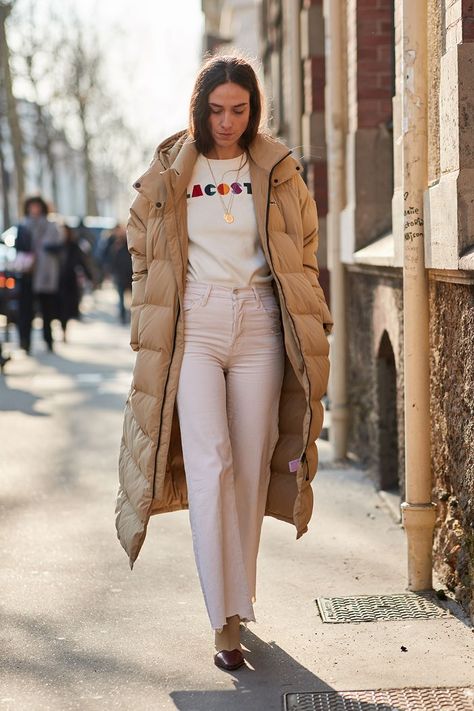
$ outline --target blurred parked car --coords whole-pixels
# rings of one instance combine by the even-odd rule
[[[17,254],[15,247],[17,232],[17,226],[12,226],[0,235],[0,313],[6,317],[7,321],[7,330],[10,323],[16,323],[18,311],[18,291],[20,275],[15,272],[15,261]]]

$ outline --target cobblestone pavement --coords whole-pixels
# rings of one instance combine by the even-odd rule
[[[118,453],[123,409],[134,358],[128,346],[128,329],[116,324],[112,291],[99,292],[82,322],[72,324],[69,343],[58,343],[54,354],[47,354],[37,338],[31,358],[13,349],[13,358],[0,381],[0,609],[2,616],[0,644],[0,710],[87,709],[273,710],[281,708],[283,692],[420,686],[465,685],[473,681],[473,635],[467,624],[454,616],[437,620],[334,625],[321,623],[314,600],[318,596],[404,592],[405,584],[405,536],[363,474],[355,468],[330,466],[328,444],[321,441],[322,466],[314,485],[316,505],[309,532],[296,542],[292,526],[270,519],[265,519],[260,558],[257,621],[243,634],[249,667],[228,675],[212,664],[212,638],[194,566],[187,511],[164,515],[152,519],[147,540],[133,573],[115,536],[114,519]]]

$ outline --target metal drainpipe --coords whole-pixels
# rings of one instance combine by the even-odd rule
[[[404,351],[404,385],[406,500],[401,506],[403,524],[406,532],[408,545],[408,589],[416,591],[432,589],[432,544],[435,519],[435,507],[431,500],[430,401],[429,358],[429,317],[428,278],[424,261],[423,193],[427,185],[427,7],[425,0],[402,0],[403,70],[402,114],[403,118],[403,185],[405,214],[404,221],[403,282]]]
[[[345,457],[347,452],[348,420],[346,363],[347,341],[345,290],[345,270],[341,258],[341,242],[340,215],[345,203],[345,110],[344,95],[345,83],[344,18],[344,3],[339,0],[324,0],[326,75],[325,98],[326,109],[325,113],[328,172],[328,197],[329,211],[327,217],[328,263],[330,274],[330,295],[331,311],[335,324],[331,339],[330,357],[331,363],[329,388],[331,421],[329,437],[332,446],[333,458],[337,460]]]

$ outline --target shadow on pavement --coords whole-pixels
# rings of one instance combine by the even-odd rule
[[[9,382],[14,381],[14,376],[10,375],[6,378],[0,378],[0,412],[18,412],[37,417],[51,417],[50,413],[41,412],[35,409],[38,404],[48,399],[51,395],[63,392],[80,392],[85,396],[82,405],[83,409],[90,406],[94,409],[115,410],[121,411],[125,405],[128,382],[132,376],[127,373],[127,385],[116,389],[113,385],[118,373],[120,376],[124,369],[118,369],[111,366],[106,367],[95,364],[81,364],[79,369],[75,363],[68,361],[56,355],[51,364],[59,375],[64,375],[71,378],[71,384],[49,385],[41,395],[35,395],[31,391],[9,387]],[[73,371],[81,370],[79,375]],[[46,378],[50,379],[52,375],[48,374]],[[97,374],[97,380],[92,378]],[[91,376],[89,381],[87,376]]]
[[[163,681],[159,668],[127,662],[126,653],[122,658],[77,643],[70,629],[66,631],[59,626],[47,622],[45,618],[15,613],[3,616],[3,626],[8,640],[8,626],[23,638],[23,648],[20,653],[6,642],[2,664],[2,672],[12,680],[16,678],[23,686],[31,691],[45,684],[54,688],[56,697],[69,702],[80,699],[88,700],[103,689],[104,682],[113,687],[122,685],[133,679],[134,684],[145,685],[152,698],[154,690],[158,694],[162,693]],[[247,667],[232,673],[235,690],[172,691],[170,696],[177,709],[184,711],[213,710],[240,711],[244,709],[281,709],[282,693],[306,690],[329,691],[333,689],[290,656],[281,648],[274,643],[267,644],[247,629],[242,634],[243,643],[248,650],[246,657],[254,669]],[[203,664],[213,664],[211,655]],[[180,677],[185,676],[186,669],[180,668]]]
[[[90,698],[106,679],[108,683],[119,684],[131,678],[136,682],[160,685],[160,678],[154,678],[150,671],[127,662],[126,656],[120,659],[91,648],[81,647],[74,638],[74,633],[61,627],[46,622],[44,616],[36,618],[26,614],[10,614],[2,617],[2,628],[8,631],[8,625],[23,637],[23,649],[9,647],[7,632],[2,657],[2,673],[11,680],[20,679],[24,688],[36,684],[40,687],[46,684],[53,687],[56,695],[70,702],[77,698],[79,690],[84,694],[84,698]]]
[[[242,709],[261,709],[266,711],[282,709],[282,697],[284,693],[310,690],[315,691],[333,691],[332,687],[299,663],[274,642],[266,643],[248,629],[243,629],[241,633],[242,642],[245,649],[245,656],[250,666],[243,667],[233,672],[221,671],[223,675],[231,674],[233,678],[234,690],[205,690],[173,691],[170,695],[177,709],[181,711],[195,711],[202,709],[208,711],[224,709],[228,711],[242,711]],[[208,663],[212,664],[211,656]]]
[[[39,412],[34,409],[36,404],[44,398],[34,395],[28,391],[8,387],[8,379],[0,378],[0,411],[7,412],[15,411],[30,415],[37,417],[45,417],[50,416],[45,413]]]
[[[267,711],[281,711],[283,707],[283,694],[289,694],[319,692],[337,692],[334,688],[299,663],[275,643],[266,643],[246,628],[241,635],[243,644],[246,649],[245,656],[250,665],[233,672],[221,672],[225,674],[231,674],[233,678],[234,690],[205,690],[173,691],[170,695],[178,711],[221,711],[242,711],[242,709],[260,709]],[[366,702],[346,694],[343,698],[338,696],[330,701],[336,701],[338,708],[353,708],[362,711],[406,711],[406,707],[394,706],[388,703]],[[323,708],[311,705],[307,698],[302,706],[298,705],[297,709]],[[331,703],[331,707],[324,705],[324,708],[335,708]],[[322,648],[319,653],[324,654]]]

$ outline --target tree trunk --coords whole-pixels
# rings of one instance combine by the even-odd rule
[[[44,144],[38,146],[38,153],[45,156],[50,174],[52,195],[51,195],[55,208],[58,209],[58,191],[57,174],[55,158],[52,147],[52,143],[48,122],[43,113],[43,108],[39,102],[38,91],[32,72],[30,72],[30,80],[35,90],[36,102],[37,125],[40,133],[44,140]]]
[[[11,224],[10,220],[9,199],[9,180],[5,165],[3,149],[3,141],[1,119],[1,113],[0,115],[0,184],[2,192],[3,229],[8,228]]]
[[[6,33],[6,21],[13,5],[0,2],[0,71],[2,76],[6,99],[8,121],[10,130],[16,178],[16,193],[18,209],[18,215],[21,215],[22,205],[24,199],[25,187],[25,177],[23,159],[23,139],[17,111],[17,105],[12,86],[12,80],[9,62],[10,56]]]
[[[83,147],[86,188],[86,211],[88,215],[97,215],[98,213],[97,201],[95,187],[95,180],[92,160],[90,154],[90,136],[86,124],[86,106],[80,106],[79,114],[80,118],[83,135]]]

